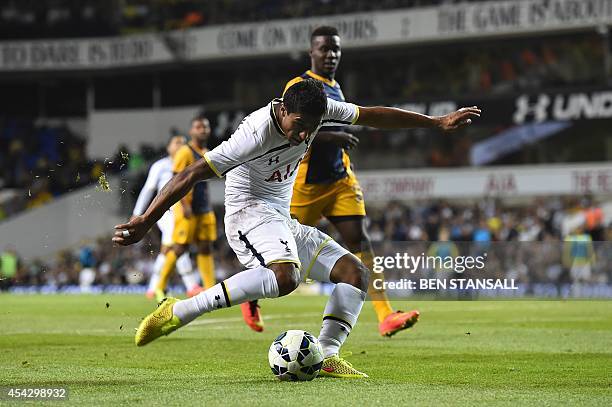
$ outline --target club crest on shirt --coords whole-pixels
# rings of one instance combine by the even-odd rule
[[[285,245],[285,248],[286,252],[291,253],[291,250],[288,245],[288,241],[285,241],[281,239],[279,239],[281,243]]]

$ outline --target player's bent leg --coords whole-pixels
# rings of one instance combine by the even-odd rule
[[[368,286],[369,278],[369,271],[362,262],[353,255],[347,253],[347,254],[338,259],[334,265],[330,274],[330,281],[337,284],[343,283],[348,284],[362,291],[366,291]]]
[[[336,217],[330,217],[330,220],[338,230],[350,251],[356,255],[365,265],[370,271],[370,280],[383,278],[381,274],[373,275],[371,271],[373,268],[373,261],[374,255],[366,229],[364,216],[338,216]],[[409,328],[418,322],[420,314],[418,310],[414,310],[406,312],[402,311],[394,311],[388,298],[384,290],[375,288],[371,283],[368,288],[368,292],[379,323],[379,333],[384,336],[390,337],[401,331]]]
[[[325,359],[320,375],[325,376],[344,378],[362,378],[368,376],[354,368],[345,360],[339,357],[339,350],[342,345],[355,325],[365,300],[368,281],[368,271],[359,260],[327,235],[315,228],[301,225],[294,222],[293,226],[300,253],[300,259],[302,266],[302,280],[312,279],[323,282],[332,282],[336,284],[325,308],[319,339],[322,346]]]
[[[366,229],[365,220],[365,216],[330,216],[329,218],[339,232],[348,249],[360,259],[370,271],[373,270],[373,259],[374,255]],[[375,290],[371,284],[368,291],[379,322],[380,323],[389,315],[394,312],[384,290]]]
[[[339,378],[367,378],[367,374],[357,370],[348,362],[339,356],[339,350],[355,325],[364,303],[368,281],[368,271],[360,261],[350,254],[346,254],[336,262],[330,274],[330,281],[337,283],[325,308],[322,326],[319,338],[325,357],[320,375]]]
[[[274,272],[278,286],[279,294],[278,296],[284,296],[289,294],[297,288],[300,282],[299,269],[295,263],[274,263],[268,265],[268,268]]]
[[[263,298],[272,298],[287,294],[297,288],[297,273],[293,264],[271,265],[275,270],[261,266],[241,272],[229,278],[192,298],[180,301],[173,298],[168,298],[159,305],[158,309],[144,319],[137,330],[135,341],[138,346],[142,346],[187,324],[202,314],[250,301]]]
[[[274,271],[277,278],[277,282],[280,292],[279,296],[285,295],[296,289],[299,284],[299,272],[296,265],[293,263],[274,263],[267,266]],[[257,300],[241,303],[241,310],[245,323],[253,330],[257,332],[262,332],[264,328],[264,324],[259,305]]]
[[[240,272],[192,298],[178,302],[175,306],[174,310],[175,314],[179,317],[183,324],[189,323],[198,316],[216,309],[225,308],[240,304],[244,302],[264,298],[271,298],[278,297],[280,293],[280,287],[275,272],[268,268],[261,266]]]
[[[272,269],[277,273],[279,287],[282,295],[292,291],[296,287],[299,280],[299,274],[300,260],[294,236],[290,228],[291,220],[281,214],[276,210],[266,205],[253,205],[248,211],[241,211],[226,217],[225,221],[226,234],[228,242],[242,264],[250,268],[262,266]],[[242,305],[243,318],[250,328],[259,332],[263,330],[263,323],[259,306],[256,301]]]

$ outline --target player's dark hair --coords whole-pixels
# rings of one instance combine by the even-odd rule
[[[320,36],[337,36],[339,35],[338,31],[335,27],[329,26],[319,26],[312,31],[311,36],[311,42],[315,37]]]
[[[166,145],[168,145],[172,142],[174,138],[178,137],[182,139],[186,144],[187,140],[187,139],[185,135],[178,133],[172,133],[169,137],[167,141]]]
[[[200,113],[196,115],[191,119],[190,123],[193,124],[193,122],[198,121],[208,120],[206,116],[204,114]]]
[[[310,78],[296,83],[287,89],[283,97],[283,103],[288,113],[301,113],[321,117],[325,112],[327,101],[327,97],[321,82]]]

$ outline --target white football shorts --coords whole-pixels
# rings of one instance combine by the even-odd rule
[[[330,273],[337,260],[350,252],[341,246],[330,237],[316,228],[300,224],[297,220],[289,218],[277,210],[263,203],[255,203],[225,217],[225,229],[228,242],[240,261],[245,267],[250,268],[277,263],[291,262],[299,265],[302,282],[308,279],[324,282],[329,282]]]

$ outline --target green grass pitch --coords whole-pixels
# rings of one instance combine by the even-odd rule
[[[413,328],[390,339],[378,336],[373,308],[366,303],[362,317],[342,350],[352,352],[349,361],[372,377],[366,380],[316,379],[311,382],[278,382],[267,365],[267,350],[273,338],[282,331],[293,328],[318,333],[325,298],[295,296],[262,302],[267,329],[261,334],[250,331],[242,322],[239,309],[222,310],[200,318],[190,325],[143,348],[135,347],[133,340],[134,329],[142,317],[152,310],[154,304],[139,296],[15,295],[2,294],[0,298],[0,386],[37,387],[69,387],[69,400],[61,405],[300,405],[346,406],[393,405],[612,405],[612,301],[508,301],[440,302],[434,301],[394,302],[394,306],[406,309],[418,307],[422,313],[420,322]]]

